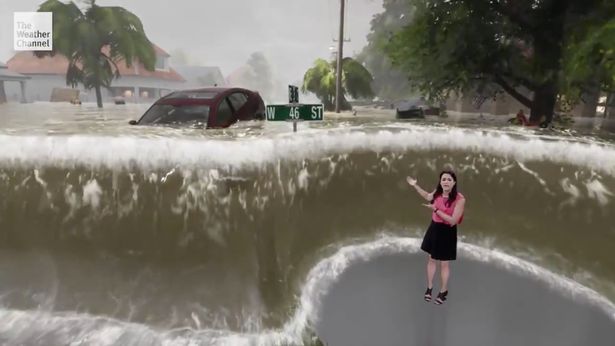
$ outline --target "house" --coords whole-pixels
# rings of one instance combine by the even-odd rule
[[[0,104],[7,102],[7,98],[5,88],[5,82],[19,82],[20,96],[19,100],[22,102],[26,102],[25,96],[26,82],[30,77],[8,70],[8,66],[0,62]]]
[[[110,90],[103,89],[103,102],[109,102],[118,97],[122,97],[129,102],[150,102],[171,91],[185,88],[185,79],[169,65],[169,54],[156,45],[152,45],[156,53],[156,63],[154,71],[147,71],[141,62],[133,62],[132,66],[128,67],[125,61],[119,61],[117,65],[121,77],[112,81]],[[54,88],[66,88],[66,73],[69,62],[67,58],[60,54],[38,58],[31,51],[19,52],[8,61],[7,65],[10,72],[22,74],[30,79],[25,88],[25,94],[28,101],[50,101],[51,95]],[[88,102],[96,102],[95,90],[85,90],[82,85],[78,85],[81,101]],[[19,93],[17,88],[7,85],[6,92],[9,99],[15,99]]]

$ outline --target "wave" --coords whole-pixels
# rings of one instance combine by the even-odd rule
[[[297,161],[334,154],[358,152],[415,151],[426,151],[441,150],[491,154],[522,161],[544,161],[582,166],[615,176],[615,146],[596,141],[571,138],[512,133],[497,131],[451,128],[439,128],[419,126],[394,127],[389,125],[384,127],[360,128],[362,127],[305,131],[301,133],[272,135],[267,138],[240,138],[232,140],[215,140],[204,138],[147,138],[131,136],[113,137],[77,135],[71,136],[22,136],[0,135],[0,164],[12,166],[41,166],[72,167],[76,165],[83,165],[92,167],[125,168],[137,166],[148,169],[165,168],[177,166],[216,167],[220,166],[233,168],[248,167],[279,161]]]
[[[419,253],[420,239],[396,237],[384,234],[372,241],[356,240],[353,244],[341,246],[329,256],[319,261],[311,269],[307,275],[301,288],[296,310],[285,324],[279,329],[266,330],[256,333],[239,333],[222,330],[184,328],[164,331],[155,330],[144,325],[82,314],[33,311],[0,310],[0,339],[12,343],[22,343],[34,340],[43,340],[54,343],[75,345],[85,342],[92,345],[111,345],[119,343],[129,345],[292,345],[318,344],[318,340],[314,335],[313,330],[321,308],[320,303],[323,297],[339,278],[342,273],[352,266],[383,255]],[[615,322],[615,304],[591,289],[583,286],[568,278],[559,275],[533,264],[502,252],[496,249],[488,249],[466,243],[459,243],[459,258],[483,262],[503,270],[510,271],[538,281],[575,301],[590,305],[603,312],[606,318]]]

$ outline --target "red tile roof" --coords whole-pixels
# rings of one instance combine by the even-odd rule
[[[52,57],[47,56],[39,59],[31,52],[20,52],[7,61],[8,68],[12,71],[25,74],[65,74],[68,67],[68,60],[63,56],[58,54]]]
[[[170,57],[170,55],[164,50],[155,44],[152,43],[152,45],[157,55],[160,55],[166,57]]]
[[[59,53],[52,57],[48,56],[41,58],[36,57],[32,52],[20,52],[13,56],[7,63],[8,70],[24,74],[45,74],[64,75],[68,67],[68,59]],[[117,64],[121,76],[139,76],[149,78],[155,78],[176,81],[185,81],[183,77],[173,69],[163,70],[147,71],[141,62],[136,62],[129,68],[123,60]],[[168,53],[157,46],[153,45],[157,55],[161,55],[165,57],[169,57]]]

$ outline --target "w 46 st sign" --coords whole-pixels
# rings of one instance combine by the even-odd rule
[[[322,104],[300,104],[294,105],[268,105],[266,108],[266,119],[269,121],[295,121],[299,120],[310,121],[314,121],[323,120],[323,116],[324,108]]]

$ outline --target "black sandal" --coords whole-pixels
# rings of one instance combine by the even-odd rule
[[[440,292],[435,300],[435,304],[440,305],[441,305],[447,300],[448,290],[447,291],[441,292]]]
[[[432,288],[427,288],[427,290],[425,292],[424,297],[425,301],[430,302],[432,299]]]

